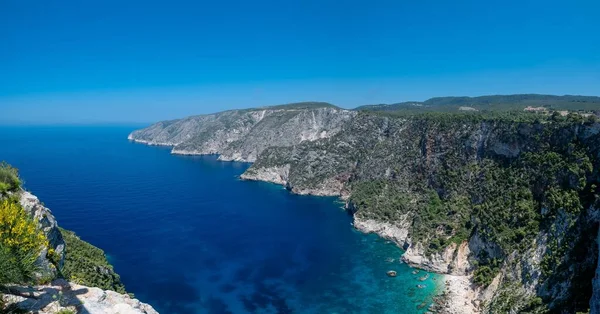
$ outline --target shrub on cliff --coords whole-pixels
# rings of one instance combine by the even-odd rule
[[[0,194],[3,194],[7,192],[17,190],[21,186],[21,182],[19,178],[17,169],[9,165],[5,161],[0,164]]]
[[[0,243],[0,285],[11,283],[28,283],[33,279],[33,275],[36,270],[35,263],[36,256],[32,254],[25,254],[19,251],[15,251]]]
[[[98,287],[102,289],[115,291],[121,293],[126,293],[124,285],[121,283],[119,275],[114,272],[112,267],[107,260],[105,253],[100,249],[80,239],[74,232],[63,229],[61,229],[67,248],[67,252],[63,269],[63,274],[68,280],[89,286]]]
[[[33,279],[35,268],[34,264],[37,257],[43,248],[47,247],[48,241],[42,232],[37,228],[36,224],[27,214],[19,204],[10,200],[3,200],[0,204],[0,284],[11,283],[26,283]]]

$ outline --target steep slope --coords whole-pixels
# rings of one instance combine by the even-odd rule
[[[34,222],[47,240],[47,245],[39,254],[34,262],[36,270],[34,280],[39,285],[25,286],[16,284],[0,285],[0,312],[15,313],[38,313],[42,314],[65,313],[115,314],[119,313],[142,314],[158,314],[151,306],[140,302],[126,293],[118,275],[114,271],[108,262],[103,251],[80,239],[72,232],[59,228],[55,218],[50,210],[33,194],[16,187],[12,191],[0,195],[0,201],[5,200],[18,202],[22,209]]]
[[[452,313],[563,312],[588,311],[593,290],[592,282],[598,259],[597,233],[599,212],[600,126],[595,115],[573,113],[566,116],[539,114],[505,110],[539,105],[559,109],[597,109],[598,97],[527,95],[509,95],[472,98],[440,98],[421,103],[405,103],[401,106],[423,106],[451,108],[467,105],[483,108],[488,112],[446,113],[386,112],[387,108],[354,112],[331,108],[284,110],[267,109],[244,128],[227,129],[223,123],[216,129],[207,128],[193,148],[202,147],[216,138],[225,144],[209,151],[201,149],[192,153],[221,153],[221,159],[255,161],[243,175],[243,179],[268,181],[283,185],[293,193],[339,196],[347,201],[347,207],[354,215],[354,226],[364,232],[374,232],[395,242],[405,250],[403,260],[413,266],[447,274],[448,291],[443,295],[439,311]],[[132,134],[133,139],[159,139],[167,132],[171,138],[181,138],[176,128],[157,126],[161,131],[154,135]],[[307,121],[330,121],[309,130],[332,129],[324,136],[302,136],[308,125]],[[187,143],[175,144],[174,153],[188,153]],[[280,132],[282,125],[293,126],[293,130]],[[314,118],[314,110],[322,110],[321,118]],[[226,141],[228,132],[239,136]],[[260,113],[249,109],[237,114]],[[236,118],[235,125],[247,120]]]
[[[344,110],[325,103],[301,103],[289,105],[254,109],[226,111],[214,114],[195,116],[179,120],[160,122],[145,129],[135,131],[129,135],[129,139],[138,142],[154,145],[162,145],[173,146],[172,153],[189,155],[220,154],[220,160],[254,161],[263,150],[271,146],[291,146],[306,141],[310,141],[335,135],[340,130],[342,125],[354,116],[355,112]]]
[[[586,310],[592,291],[591,285],[598,255],[595,240],[597,232],[598,180],[600,141],[600,124],[574,116],[556,121],[545,117],[525,115],[522,120],[494,118],[469,115],[442,115],[406,117],[360,114],[333,137],[290,147],[273,147],[265,150],[242,177],[246,179],[264,180],[283,184],[293,192],[323,195],[340,195],[348,200],[348,208],[355,213],[355,227],[366,232],[375,232],[393,240],[406,250],[404,260],[412,265],[442,273],[466,276],[476,284],[472,289],[474,309],[495,313],[549,309],[567,312]]]
[[[40,279],[55,278],[58,274],[58,269],[63,267],[66,253],[65,246],[65,242],[54,217],[50,210],[42,204],[36,196],[26,191],[15,192],[18,196],[20,204],[30,217],[38,224],[38,228],[41,229],[48,240],[49,247],[44,249],[40,254],[36,262],[38,269],[38,274],[35,276]],[[52,257],[49,253],[49,249],[54,250],[55,262],[51,261]]]
[[[65,261],[64,266],[61,271],[63,276],[71,281],[81,284],[100,288],[110,290],[124,294],[127,293],[119,275],[114,270],[112,266],[108,261],[104,251],[81,239],[74,232],[60,228],[60,231],[63,236],[68,251],[65,257]]]

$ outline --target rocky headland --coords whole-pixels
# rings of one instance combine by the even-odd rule
[[[596,308],[599,298],[593,283],[598,261],[598,228],[600,149],[600,124],[595,114],[538,114],[526,111],[479,112],[471,110],[458,113],[400,112],[379,105],[375,111],[350,111],[327,106],[320,108],[286,107],[233,111],[160,123],[132,133],[129,138],[139,142],[174,146],[173,153],[220,154],[220,160],[252,161],[252,166],[240,177],[282,184],[293,193],[338,196],[345,200],[347,209],[354,214],[354,226],[362,232],[375,233],[394,242],[405,250],[402,260],[413,266],[446,275],[446,289],[435,311],[453,313],[577,312]],[[554,98],[519,95],[525,102],[550,101]],[[278,122],[261,125],[267,114]],[[466,100],[449,99],[450,103],[462,106]],[[479,109],[486,104],[474,103],[471,107]],[[556,104],[569,99],[557,97]]]
[[[252,109],[227,111],[214,114],[194,116],[178,120],[160,122],[147,128],[133,132],[129,137],[130,140],[150,145],[173,146],[172,154],[192,155],[219,154],[219,159],[225,161],[231,161],[254,162],[259,154],[265,149],[272,146],[292,146],[303,142],[332,137],[341,130],[342,125],[353,117],[356,113],[352,111],[342,109],[326,103],[301,103],[288,106],[280,106]]]

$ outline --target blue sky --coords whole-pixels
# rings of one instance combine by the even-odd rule
[[[434,96],[533,93],[600,95],[600,0],[571,1],[426,1],[333,1],[329,0],[281,1],[161,1],[1,0],[0,5],[0,123],[59,123],[148,122],[228,109],[311,100],[328,101],[344,107],[411,100],[423,100]]]

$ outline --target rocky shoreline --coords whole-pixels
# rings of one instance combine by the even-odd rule
[[[419,245],[412,246],[408,234],[409,222],[408,217],[394,224],[361,218],[357,215],[353,215],[353,227],[365,234],[374,233],[383,238],[393,242],[405,251],[401,258],[404,262],[412,267],[444,275],[444,289],[437,298],[438,302],[431,307],[438,313],[465,314],[473,314],[480,313],[478,306],[478,293],[471,281],[471,277],[466,275],[466,269],[469,265],[465,257],[469,254],[468,247],[464,242],[458,249],[459,254],[453,254],[457,250],[455,246],[448,247],[445,251],[430,258],[425,257]],[[311,189],[306,188],[298,189],[292,186],[288,181],[290,168],[289,164],[283,166],[255,169],[251,168],[240,176],[241,180],[260,181],[282,185],[293,194],[320,196],[336,196],[345,201],[348,197],[348,191],[345,190],[342,182],[329,182],[322,187]],[[144,144],[158,146],[173,146],[132,139],[130,135],[130,140]],[[211,155],[203,152],[177,152],[171,153],[185,155]],[[225,161],[247,161],[224,158],[220,154],[218,160]]]
[[[428,259],[411,247],[408,235],[408,229],[409,225],[407,219],[400,221],[397,225],[368,219],[362,219],[359,215],[354,215],[354,220],[353,225],[357,230],[367,234],[372,232],[383,238],[393,242],[405,251],[401,258],[404,262],[413,267],[440,274],[444,276],[444,289],[440,294],[432,308],[436,313],[463,314],[471,314],[480,313],[478,305],[479,293],[478,289],[473,286],[470,276],[464,275],[449,274],[447,259],[442,261],[434,259]],[[459,249],[458,256],[466,254]]]
[[[152,146],[164,146],[171,147],[177,145],[174,143],[167,143],[150,141],[139,139],[135,139],[131,134],[128,136],[128,140],[133,142],[147,145]]]
[[[446,275],[444,277],[444,291],[437,297],[437,301],[431,309],[437,313],[458,314],[473,314],[480,313],[478,298],[479,293],[477,289],[473,287],[472,281],[470,276]]]
[[[144,144],[150,146],[155,146],[172,147],[171,154],[175,155],[190,156],[218,155],[218,160],[221,161],[249,162],[254,162],[256,158],[244,158],[239,154],[237,153],[230,156],[226,156],[215,152],[207,152],[195,150],[189,150],[177,149],[174,147],[178,144],[174,143],[156,142],[138,139],[133,138],[133,136],[129,134],[128,140],[134,143]]]
[[[392,242],[405,251],[401,258],[404,262],[412,267],[444,275],[444,286],[430,309],[437,313],[460,314],[476,314],[481,312],[479,308],[480,291],[473,285],[471,276],[466,275],[466,271],[469,266],[467,259],[469,249],[466,241],[457,247],[451,245],[441,254],[432,258],[425,258],[422,248],[417,245],[412,247],[408,235],[408,230],[410,223],[408,216],[394,224],[368,219],[364,219],[357,215],[353,215],[353,226],[359,231],[366,234],[373,233]],[[337,189],[312,189],[295,190],[289,186],[288,178],[290,166],[286,165],[279,167],[272,167],[268,169],[259,169],[242,174],[240,178],[244,180],[262,181],[282,185],[295,194],[321,196],[337,196],[344,200],[349,196],[342,192],[344,188]]]
[[[318,186],[309,188],[307,187],[299,188],[288,181],[289,177],[290,165],[286,163],[286,165],[255,169],[254,168],[250,168],[240,176],[240,179],[254,181],[262,181],[282,185],[288,190],[295,194],[302,195],[325,196],[334,196],[339,197],[343,200],[346,200],[349,195],[342,182],[334,179],[328,180]]]
[[[187,155],[219,154],[222,160],[254,162],[259,154],[270,147],[291,147],[304,142],[310,142],[329,138],[341,131],[343,125],[356,116],[357,112],[336,107],[330,104],[317,102],[290,104],[283,107],[275,107],[225,111],[218,113],[193,116],[181,119],[159,122],[142,129],[133,131],[128,138],[137,142],[152,145],[173,146],[172,154]]]
[[[161,122],[132,133],[134,138],[160,142],[178,142],[177,149],[218,152],[223,160],[255,157],[254,163],[240,178],[277,183],[296,194],[336,196],[347,200],[352,190],[352,200],[360,204],[360,212],[348,203],[348,210],[355,213],[356,229],[386,237],[404,249],[402,260],[412,266],[441,274],[464,277],[463,281],[449,280],[448,298],[465,297],[469,312],[474,309],[508,312],[551,310],[569,312],[586,311],[588,300],[599,299],[591,281],[578,279],[591,277],[597,266],[597,246],[590,234],[597,234],[597,207],[599,125],[597,117],[573,115],[563,118],[546,115],[538,116],[487,113],[481,116],[427,115],[401,115],[361,111],[354,114],[341,110],[320,108],[303,112],[285,110],[267,115],[236,111]],[[549,167],[562,167],[570,171],[539,171]],[[476,289],[460,282],[477,282]],[[515,196],[506,199],[504,192]],[[570,200],[563,204],[557,200]]]

